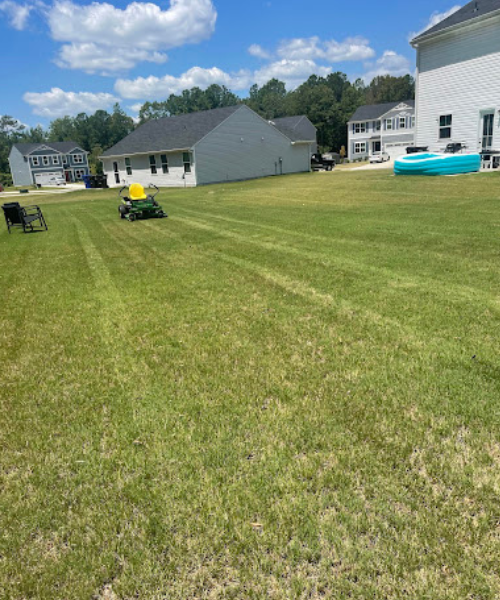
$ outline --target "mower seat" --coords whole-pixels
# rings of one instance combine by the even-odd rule
[[[136,183],[132,183],[129,188],[129,192],[130,200],[133,201],[147,200],[147,195],[145,194],[144,187],[140,184]]]

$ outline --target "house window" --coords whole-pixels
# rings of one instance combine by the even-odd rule
[[[447,139],[451,138],[452,126],[452,115],[441,115],[439,121],[439,139]]]
[[[374,130],[376,131],[380,131],[381,129],[381,121],[376,121],[375,124]]]
[[[356,144],[355,142],[354,150],[355,154],[362,154],[366,153],[366,143],[364,142],[357,142]]]
[[[85,171],[82,169],[75,169],[75,177],[77,180],[81,180],[83,175],[85,174]]]
[[[58,165],[60,164],[59,160],[59,156],[58,155],[54,155],[52,158],[53,162],[54,165]]]
[[[366,123],[355,123],[354,126],[354,133],[358,134],[361,133],[365,133],[366,131]]]
[[[32,160],[33,166],[40,166],[39,157],[35,156],[31,158],[33,159]]]
[[[76,154],[74,155],[73,156],[73,160],[75,164],[83,164],[83,155],[81,154]]]
[[[385,130],[392,130],[393,128],[393,123],[392,119],[386,119],[385,122]]]
[[[65,155],[63,157],[63,165],[67,165],[68,163],[68,157],[69,156]]]
[[[406,127],[406,118],[404,117],[399,117],[399,128],[401,129],[405,129]]]
[[[160,156],[161,160],[162,170],[163,174],[168,174],[169,172],[167,155],[162,155]]]
[[[192,158],[190,152],[185,152],[183,153],[184,173],[190,173],[191,171]]]
[[[416,124],[415,117],[416,116],[412,116],[411,119],[411,128],[414,129],[415,127],[415,122]]]
[[[125,158],[125,162],[126,170],[127,175],[132,175],[132,171],[131,162],[130,158]]]
[[[49,156],[44,156],[43,155],[42,160],[44,166],[48,166],[49,164]]]
[[[152,176],[157,174],[156,158],[154,155],[150,155],[149,158],[150,168]]]

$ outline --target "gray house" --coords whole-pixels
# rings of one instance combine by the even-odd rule
[[[146,186],[150,183],[160,186],[192,186],[309,171],[311,155],[316,147],[316,129],[307,118],[302,116],[266,121],[245,105],[239,105],[149,121],[102,154],[103,169],[108,176],[108,184],[115,187],[136,182]]]
[[[349,160],[358,159],[366,159],[372,156],[385,152],[393,159],[406,153],[407,146],[415,146],[415,100],[406,100],[408,101],[362,106],[356,111],[348,122],[348,156]]]
[[[89,174],[87,152],[80,147],[74,141],[61,142],[23,143],[14,144],[9,155],[9,162],[14,184],[15,186],[30,185],[38,183],[43,184],[54,178],[63,178],[68,182],[80,181],[83,176]]]

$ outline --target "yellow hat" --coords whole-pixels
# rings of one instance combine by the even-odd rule
[[[142,185],[137,183],[134,183],[130,185],[129,189],[130,199],[133,200],[143,200],[147,198],[147,196]]]

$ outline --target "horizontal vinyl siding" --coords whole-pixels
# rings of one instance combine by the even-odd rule
[[[197,184],[204,184],[227,181],[235,181],[281,174],[279,158],[283,158],[282,167],[282,174],[310,171],[310,148],[308,144],[299,144],[295,146],[284,136],[246,107],[242,107],[195,146],[195,153],[197,164]]]
[[[159,187],[191,187],[196,185],[195,168],[197,167],[192,163],[192,171],[183,178],[184,172],[183,153],[167,153],[155,154],[157,171],[156,175],[151,174],[149,159],[149,154],[145,155],[135,155],[130,157],[132,171],[132,175],[127,175],[125,161],[125,157],[114,159],[107,158],[103,159],[103,169],[107,177],[107,182],[110,187],[117,187],[134,183],[139,183],[145,187],[152,183]],[[161,154],[166,154],[168,158],[169,174],[163,174],[161,163]],[[120,178],[120,184],[115,183],[115,179],[113,167],[114,162],[118,163]]]
[[[9,162],[14,185],[19,186],[31,185],[33,182],[28,161],[25,161],[23,156],[17,149],[13,147],[9,156]]]
[[[495,112],[493,147],[500,149],[500,124],[498,110],[500,106],[500,19],[496,18],[487,22],[451,33],[437,40],[422,44],[418,50],[418,106],[416,146],[428,146],[432,149],[440,149],[450,142],[464,142],[470,151],[480,151],[481,128],[480,113],[484,110],[491,110]],[[439,116],[449,114],[453,116],[451,139],[439,140]]]

